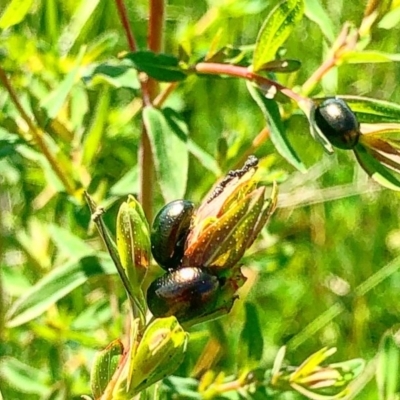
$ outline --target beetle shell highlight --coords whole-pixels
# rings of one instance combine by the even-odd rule
[[[342,149],[350,149],[354,148],[358,141],[360,135],[359,124],[355,115],[344,100],[337,98],[330,98],[325,100],[316,107],[314,116],[316,124],[332,145]]]
[[[183,322],[200,316],[212,310],[219,291],[220,285],[219,281],[217,277],[208,273],[204,269],[196,267],[187,267],[168,272],[164,275],[153,282],[149,287],[147,293],[147,303],[150,310],[155,317],[164,317],[173,315],[181,322]]]
[[[157,263],[165,269],[175,269],[179,264],[183,256],[185,243],[189,231],[194,210],[194,203],[186,200],[176,200],[164,206],[155,217],[152,228],[151,237],[151,248],[153,256]]]

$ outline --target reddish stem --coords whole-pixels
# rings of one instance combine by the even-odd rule
[[[132,32],[127,14],[127,11],[123,0],[115,0],[120,19],[126,35],[128,43],[129,49],[133,52],[137,50],[137,47],[136,42],[134,38],[133,32]]]

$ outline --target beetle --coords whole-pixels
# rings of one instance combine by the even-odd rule
[[[342,149],[353,149],[356,145],[361,134],[359,129],[360,125],[355,115],[346,102],[339,98],[333,97],[335,98],[328,98],[323,101],[315,108],[314,115],[315,123],[332,145]]]
[[[185,243],[187,237],[190,229],[191,223],[195,208],[194,203],[187,200],[176,200],[169,203],[162,208],[156,216],[153,223],[151,233],[151,250],[154,258],[161,267],[167,270],[175,269],[178,267],[183,256]]]

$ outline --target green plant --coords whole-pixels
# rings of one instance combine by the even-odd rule
[[[399,260],[397,195],[380,188],[399,190],[400,95],[396,89],[399,56],[397,39],[400,4],[396,0],[324,7],[316,0],[272,2],[223,0],[206,4],[167,3],[157,0],[147,2],[54,1],[11,0],[1,7],[0,118],[1,217],[0,222],[1,281],[0,322],[0,388],[4,398],[35,398],[72,399],[89,392],[89,380],[94,398],[117,399],[159,397],[166,398],[343,398],[370,398],[393,399],[399,396],[398,294]],[[151,246],[161,245],[150,236],[149,223],[165,203],[185,198],[197,205],[182,236],[166,235],[178,257],[167,255],[167,273],[151,262]],[[323,112],[329,103],[338,106],[350,128],[337,128],[343,121]],[[277,212],[268,229],[263,227],[276,205],[276,181],[281,188]],[[350,361],[322,365],[338,346],[340,358]],[[171,283],[172,301],[157,291]],[[297,367],[286,365],[284,344]],[[94,231],[95,224],[107,248],[106,252]],[[367,385],[376,372],[378,386]],[[158,318],[148,318],[148,305]],[[375,338],[384,335],[379,350]],[[366,181],[367,174],[382,186]],[[292,214],[286,211],[304,205]],[[215,184],[214,192],[203,196]]]

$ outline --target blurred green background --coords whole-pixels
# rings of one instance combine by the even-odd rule
[[[140,96],[136,78],[128,77],[122,88],[103,79],[83,80],[97,64],[113,59],[128,48],[114,2],[94,0],[36,0],[23,2],[30,9],[22,21],[0,31],[0,67],[5,70],[22,105],[45,133],[45,139],[68,179],[75,183],[76,195],[67,194],[5,90],[0,86],[0,387],[4,399],[79,399],[81,394],[89,394],[89,372],[94,353],[115,339],[123,337],[126,317],[125,294],[92,224],[88,208],[78,195],[80,186],[88,189],[99,203],[109,207],[105,220],[113,232],[118,208],[128,193],[138,193],[138,150],[141,131]],[[230,316],[192,328],[187,357],[176,373],[184,377],[199,373],[197,361],[210,337],[216,339],[218,351],[212,369],[232,374],[247,366],[239,344],[244,323],[244,303],[252,303],[258,313],[264,346],[257,359],[260,366],[271,365],[279,346],[288,345],[287,357],[294,366],[325,345],[339,348],[332,361],[359,357],[369,360],[375,356],[382,334],[400,321],[400,261],[388,270],[383,269],[400,254],[398,195],[373,184],[355,162],[353,155],[339,150],[330,157],[310,138],[307,121],[300,113],[288,113],[286,123],[290,140],[309,169],[305,175],[297,172],[277,154],[269,140],[254,150],[261,160],[265,179],[280,181],[279,208],[260,239],[242,260],[251,278]],[[236,165],[266,123],[242,80],[192,76],[177,87],[164,104],[179,112],[187,126],[191,140],[201,149],[201,158],[191,153],[185,198],[199,202],[220,175]],[[166,6],[165,52],[177,55],[181,45],[199,59],[206,54],[215,35],[221,35],[221,45],[247,46],[255,44],[258,30],[276,1],[249,0],[189,1],[169,1]],[[306,1],[308,13],[285,44],[286,57],[301,60],[302,68],[296,73],[276,77],[289,87],[300,87],[323,62],[331,41],[337,36],[345,20],[360,25],[366,1],[316,1]],[[333,68],[312,93],[316,96],[340,94],[362,95],[400,103],[400,63],[399,62],[348,64]],[[400,53],[400,24],[387,22],[372,26],[368,48],[394,54]],[[146,46],[148,2],[126,0],[128,14],[140,49]],[[54,293],[44,293],[39,305],[21,300],[53,270],[63,271]],[[78,64],[65,98],[51,123],[42,112],[56,101],[54,94]],[[92,277],[81,276],[76,287],[67,279],[69,272],[85,261]],[[357,398],[378,399],[376,384],[372,378]],[[330,24],[317,24],[307,17],[321,6]],[[164,205],[158,185],[154,194],[154,211]],[[384,11],[400,9],[400,2],[395,1]],[[366,290],[362,283],[378,273]],[[0,16],[9,4],[8,0],[0,4]],[[295,394],[282,394],[279,398],[302,398]],[[90,259],[95,252],[101,259]]]

